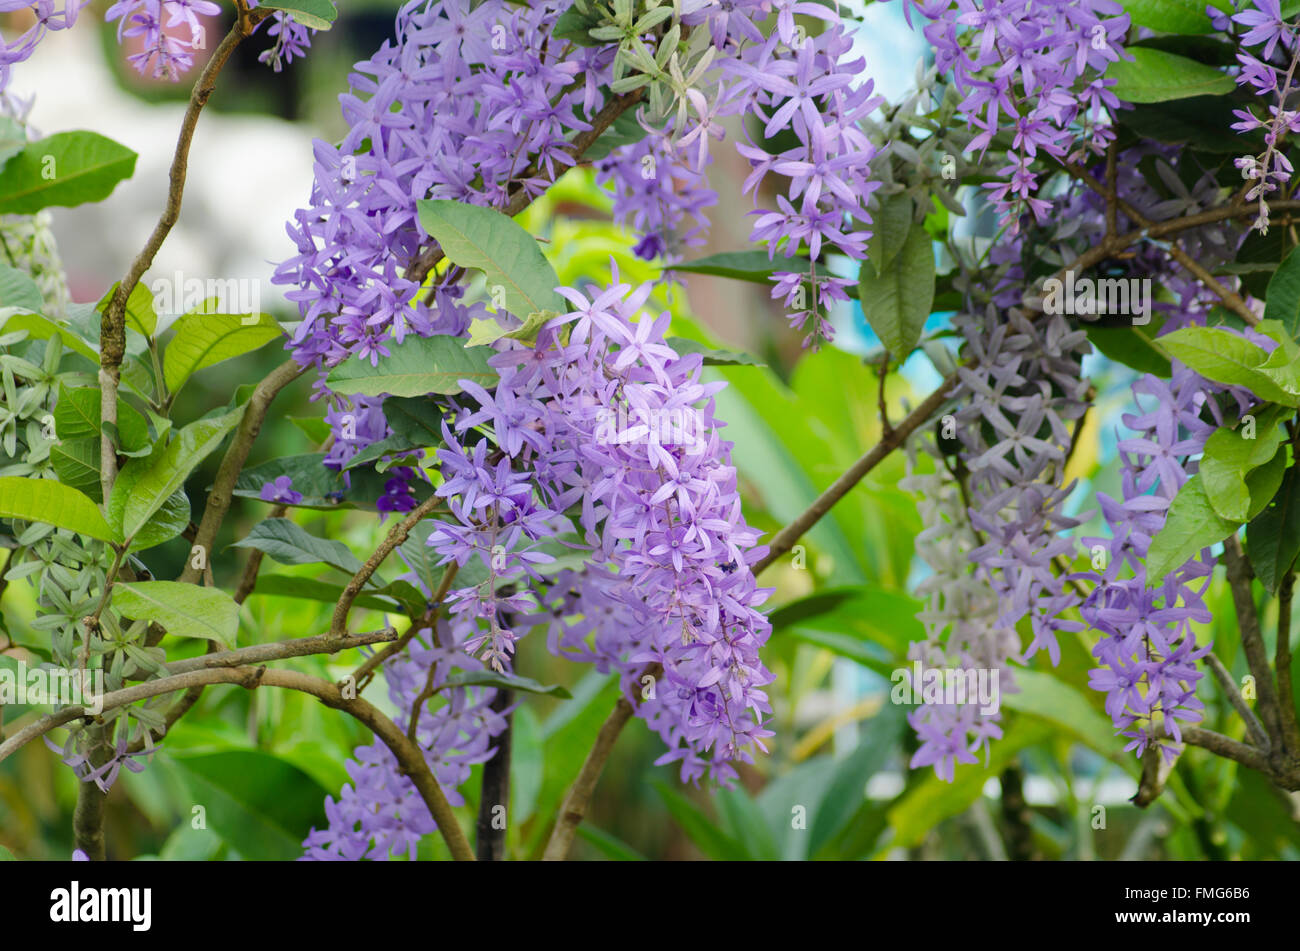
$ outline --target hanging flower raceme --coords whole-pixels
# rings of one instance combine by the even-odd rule
[[[1021,216],[1029,210],[1040,225],[1047,220],[1050,201],[1037,195],[1040,182],[1032,166],[1040,151],[1057,159],[1103,153],[1116,134],[1102,116],[1121,105],[1109,87],[1116,82],[1103,76],[1108,65],[1120,59],[1130,19],[1116,0],[976,0],[903,0],[905,17],[910,26],[914,10],[928,21],[921,30],[934,49],[937,68],[949,76],[964,98],[958,112],[977,134],[968,147],[982,156],[1001,133],[1013,139],[997,174],[1004,181],[985,185],[1005,224],[1017,229]]]
[[[668,317],[637,316],[651,289],[618,283],[607,289],[561,290],[575,309],[548,322],[533,347],[509,340],[491,360],[502,376],[493,394],[464,382],[478,407],[461,417],[439,456],[447,479],[439,490],[459,523],[441,524],[428,541],[447,561],[480,561],[490,580],[452,592],[453,613],[478,620],[479,634],[471,640],[494,667],[506,662],[520,633],[502,621],[517,617],[517,627],[552,621],[551,647],[619,672],[639,711],[671,748],[662,761],[681,760],[683,778],[734,778],[733,760],[745,761],[770,733],[760,725],[769,708],[763,687],[773,679],[757,655],[770,630],[759,608],[765,596],[748,568],[762,555],[756,531],[745,524],[733,468],[713,414],[712,396],[723,384],[702,382],[700,355],[679,355],[664,339]],[[547,579],[537,569],[552,558],[538,548],[549,539],[586,554],[585,567]],[[664,672],[648,684],[639,678],[654,663]],[[594,650],[580,645],[576,632],[595,634]],[[491,439],[481,433],[471,447],[467,437],[479,427],[490,427]],[[526,588],[545,605],[540,612],[519,590]]]

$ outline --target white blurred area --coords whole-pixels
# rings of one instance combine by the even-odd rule
[[[98,132],[134,150],[139,155],[134,175],[102,203],[53,209],[54,227],[75,301],[97,300],[121,276],[148,239],[165,203],[169,171],[184,110],[183,103],[149,104],[120,89],[108,66],[93,23],[79,22],[74,29],[48,34],[31,59],[14,67],[10,91],[24,101],[35,96],[28,120],[41,135],[81,129]],[[204,109],[192,144],[181,216],[146,276],[146,282],[181,271],[186,278],[256,280],[263,310],[282,304],[282,287],[269,283],[276,262],[296,253],[284,224],[309,197],[312,175],[311,133],[307,127],[268,117],[226,115]],[[180,83],[188,91],[201,67],[197,65]]]

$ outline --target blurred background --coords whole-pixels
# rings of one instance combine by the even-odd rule
[[[960,768],[952,785],[906,766],[915,745],[902,708],[889,702],[889,676],[922,633],[911,587],[920,576],[912,542],[920,527],[914,499],[897,487],[905,459],[897,453],[855,489],[807,539],[802,565],[785,560],[767,574],[775,629],[765,659],[776,674],[772,745],[730,790],[683,788],[672,766],[653,766],[663,747],[637,720],[626,730],[598,788],[576,855],[582,858],[1300,858],[1294,803],[1253,775],[1195,750],[1182,759],[1161,802],[1146,811],[1130,806],[1139,763],[1120,751],[1097,695],[1087,689],[1088,640],[1066,643],[1060,668],[1028,676],[989,763]],[[324,799],[349,782],[345,764],[353,747],[370,740],[353,722],[295,693],[212,688],[141,774],[123,774],[109,798],[109,857],[291,859],[310,827],[324,824]],[[351,66],[391,35],[395,2],[344,0],[334,30],[316,35],[309,55],[276,73],[256,61],[266,36],[253,37],[223,73],[194,140],[183,213],[150,274],[252,279],[261,289],[262,307],[284,322],[297,317],[268,278],[292,247],[283,225],[309,196],[312,139],[338,140],[344,131],[337,104]],[[661,287],[654,300],[674,315],[674,333],[755,355],[765,366],[715,369],[732,384],[718,397],[752,525],[777,531],[878,439],[875,370],[861,359],[878,344],[855,304],[836,314],[837,342],[816,355],[805,354],[763,285],[685,274],[684,291]],[[54,211],[54,226],[75,301],[98,301],[143,244],[160,210],[188,85],[148,81],[129,68],[98,3],[87,9],[74,29],[50,35],[32,59],[16,67],[12,92],[32,101],[29,122],[42,133],[91,128],[139,152],[135,176],[101,204]],[[549,656],[541,636],[523,639],[515,669],[531,678],[569,686],[574,700],[528,697],[515,716],[509,853],[517,859],[538,856],[558,804],[616,696],[609,679]],[[655,280],[660,269],[630,256],[633,239],[609,222],[609,203],[588,168],[579,168],[523,216],[527,229],[549,239],[548,254],[565,284],[603,280],[613,256],[626,278]],[[0,766],[0,846],[19,858],[62,859],[69,855],[76,779],[44,745],[32,744]],[[1080,510],[1113,481],[1114,427],[1127,402],[1129,377],[1099,359],[1087,367],[1103,394],[1072,460]],[[910,88],[927,49],[902,21],[900,3],[854,7],[865,20],[858,39],[879,92],[894,100]],[[752,199],[735,191],[749,167],[731,149],[715,148],[711,176],[719,196],[708,241],[687,257],[746,249]],[[304,379],[280,396],[249,464],[318,448],[321,411]],[[243,608],[240,641],[250,643],[324,631],[331,606],[304,598],[254,594]],[[229,402],[234,386],[258,379],[286,357],[274,345],[196,377],[180,396],[178,419],[188,420]],[[373,513],[295,513],[315,533],[339,539],[364,556],[386,529]],[[231,583],[244,559],[228,546],[269,513],[269,504],[239,498],[224,527],[214,564],[219,583]],[[15,583],[2,603],[14,655],[40,646],[29,589]],[[919,351],[888,387],[896,411],[940,379]],[[178,575],[189,544],[179,539],[148,556],[157,577]],[[357,658],[295,660],[296,667],[333,678],[352,670]],[[321,569],[268,563],[263,573],[315,577]],[[215,471],[216,458],[188,484],[199,499]],[[472,829],[478,769],[459,812]],[[0,15],[6,35],[26,27],[21,14]],[[206,806],[206,829],[192,828],[195,803]],[[423,846],[425,857],[443,857],[434,836]],[[7,727],[26,712],[8,709]]]

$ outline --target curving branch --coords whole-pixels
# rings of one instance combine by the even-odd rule
[[[336,685],[324,680],[294,671],[271,670],[264,667],[237,666],[194,670],[127,687],[104,695],[103,711],[115,709],[143,700],[184,689],[215,684],[233,684],[250,690],[263,686],[280,687],[310,694],[329,707],[346,712],[370,729],[389,749],[397,759],[402,773],[410,778],[427,806],[453,856],[459,860],[474,861],[474,854],[420,748],[408,740],[394,721],[361,697],[346,698]],[[0,744],[0,762],[24,744],[74,720],[88,718],[92,716],[83,706],[72,706],[31,723]],[[102,857],[102,822],[97,828],[100,845]]]

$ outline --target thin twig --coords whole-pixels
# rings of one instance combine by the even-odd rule
[[[1273,745],[1280,746],[1281,734],[1278,700],[1261,632],[1259,619],[1252,592],[1253,572],[1237,537],[1232,535],[1225,540],[1223,558],[1236,613],[1244,652],[1257,688],[1259,716]]]

